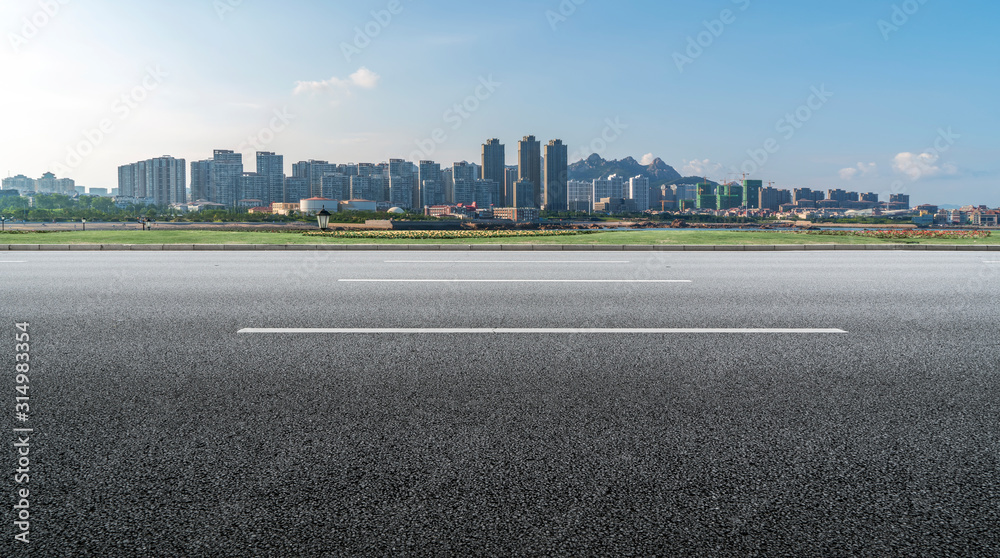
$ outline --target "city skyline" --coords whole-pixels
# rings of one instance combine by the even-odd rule
[[[355,161],[412,158],[442,161],[478,161],[482,137],[519,138],[527,129],[539,137],[564,139],[570,164],[594,152],[608,159],[661,157],[685,175],[719,177],[741,171],[791,187],[886,192],[896,188],[929,203],[1000,205],[997,116],[986,108],[998,78],[985,68],[998,50],[987,26],[1000,7],[983,2],[952,4],[855,1],[809,6],[786,1],[763,3],[741,0],[678,6],[642,1],[626,3],[513,1],[499,6],[381,1],[334,7],[313,1],[284,4],[182,1],[131,15],[114,3],[99,0],[87,4],[53,3],[14,1],[0,7],[6,38],[0,56],[12,85],[0,92],[4,105],[14,107],[0,143],[0,172],[37,177],[48,171],[90,187],[113,187],[119,165],[165,154],[195,162],[224,145],[251,161],[256,151],[296,154],[296,159]],[[278,36],[273,30],[295,27],[296,34]],[[517,162],[511,147],[504,163]]]

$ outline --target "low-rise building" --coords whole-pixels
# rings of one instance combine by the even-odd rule
[[[517,222],[532,222],[540,219],[540,209],[531,207],[517,207],[513,208],[493,208],[493,218],[499,220],[505,220]]]
[[[379,203],[375,201],[358,199],[340,201],[339,205],[340,211],[362,211],[373,212],[377,211],[379,207]]]
[[[1000,226],[1000,210],[977,210],[972,213],[971,218],[972,224],[982,227],[996,227]]]
[[[276,202],[271,204],[271,212],[275,215],[287,216],[300,211],[300,203],[280,203]]]
[[[304,199],[300,201],[300,210],[303,214],[310,215],[314,215],[325,209],[327,211],[331,213],[339,212],[340,201],[326,198],[314,197],[315,198]]]

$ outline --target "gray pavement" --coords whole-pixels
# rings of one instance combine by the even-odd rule
[[[29,553],[15,543],[9,520],[0,555],[61,556],[475,556],[996,556],[1000,547],[1000,401],[998,317],[1000,266],[989,252],[541,253],[315,252],[7,252],[0,256],[0,326],[9,345],[0,352],[7,371],[14,365],[14,321],[31,322],[32,540]],[[621,328],[614,334],[240,334],[243,328]],[[634,328],[835,328],[847,333],[641,334]],[[14,505],[14,447],[7,443],[0,488]],[[13,441],[13,374],[7,374],[2,405],[8,439]]]

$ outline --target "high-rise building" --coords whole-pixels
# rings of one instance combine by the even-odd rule
[[[266,177],[262,174],[245,172],[240,177],[238,192],[240,197],[237,204],[240,207],[257,207],[265,205],[269,205],[264,198],[268,193],[269,185]]]
[[[390,175],[389,182],[389,201],[393,206],[405,209],[411,209],[413,206],[414,193],[413,189],[414,182],[413,175],[407,171],[404,175]]]
[[[239,200],[243,198],[239,188],[243,174],[242,154],[229,150],[214,150],[213,160],[209,202],[222,204],[235,209]]]
[[[837,207],[843,207],[844,202],[848,201],[848,197],[847,192],[841,189],[829,189],[828,192],[828,200],[834,201],[838,203]]]
[[[456,204],[469,205],[475,202],[475,180],[460,178],[453,181],[453,199],[452,203]]]
[[[145,172],[139,170],[139,162],[130,164],[119,166],[118,171],[118,188],[120,197],[138,197],[140,177],[143,183],[142,189],[143,191],[143,197],[145,197]]]
[[[56,176],[50,172],[46,172],[40,178],[35,181],[36,191],[40,193],[56,193]]]
[[[419,170],[413,163],[403,159],[390,159],[388,167],[389,191],[389,201],[395,206],[407,209],[419,206],[419,190],[418,186]],[[410,197],[405,200],[401,198],[403,192],[408,192]]]
[[[17,176],[5,178],[2,181],[2,190],[17,190],[21,196],[34,194],[35,190],[35,180],[23,175],[17,175]]]
[[[125,165],[119,167],[118,172],[119,196],[126,197],[151,200],[153,204],[160,205],[187,203],[187,168],[185,159],[176,159],[170,156],[156,158]]]
[[[759,200],[756,208],[773,211],[778,211],[782,201],[779,192],[779,190],[772,187],[765,187],[760,190],[758,194]]]
[[[448,203],[455,204],[472,204],[475,198],[474,193],[475,182],[478,176],[478,166],[463,161],[454,163],[451,170],[451,191],[446,193],[448,198]]]
[[[641,212],[646,211],[650,209],[650,183],[649,178],[640,175],[632,178],[629,183],[629,197],[634,203],[636,211]]]
[[[535,186],[531,181],[522,179],[515,182],[513,186],[512,199],[512,207],[523,208],[535,208],[536,192]]]
[[[514,165],[505,167],[505,179],[503,187],[504,189],[504,201],[509,207],[512,203],[513,184],[518,180],[519,171],[518,166]]]
[[[519,172],[518,176],[520,181],[528,181],[533,185],[535,198],[533,206],[540,208],[542,201],[540,184],[542,186],[541,149],[540,142],[532,135],[526,136],[519,142],[518,164]]]
[[[705,182],[697,184],[697,194],[695,199],[697,209],[717,209],[717,204],[716,187],[710,183]]]
[[[743,187],[733,184],[721,184],[716,189],[716,209],[723,210],[736,208],[741,206],[743,202]]]
[[[692,207],[696,204],[693,202],[697,199],[698,193],[698,186],[695,184],[679,184],[672,186],[675,198],[678,202],[685,201],[690,201]]]
[[[610,189],[613,194],[609,197],[616,198],[629,199],[629,183],[625,179],[625,178],[616,174],[614,174],[608,177],[610,184]]]
[[[190,195],[191,201],[206,201],[210,199],[210,189],[212,168],[213,160],[205,160],[201,161],[191,161],[191,181],[190,185],[191,191]]]
[[[743,180],[743,207],[750,209],[755,209],[760,208],[760,191],[763,187],[763,180]]]
[[[608,178],[602,179],[594,179],[592,182],[592,190],[591,199],[594,204],[598,203],[601,199],[608,198],[615,198],[620,197],[620,193],[616,189],[616,185]]]
[[[76,194],[76,189],[75,180],[67,178],[57,178],[55,182],[56,190],[57,193],[68,194]]]
[[[312,160],[307,161],[301,161],[293,165],[293,177],[305,178],[309,181],[311,197],[321,197],[322,189],[322,177],[327,174],[334,173],[338,171],[337,165],[331,165],[328,161]]]
[[[417,207],[440,205],[445,205],[445,199],[443,183],[441,177],[441,169],[440,164],[433,161],[425,160],[418,163],[418,181],[419,185],[418,194]]]
[[[873,203],[879,203],[879,195],[876,193],[864,193],[860,195],[860,201],[864,202]]]
[[[494,199],[494,205],[501,206],[507,205],[505,199],[507,187],[506,180],[506,171],[505,146],[501,143],[499,139],[494,138],[487,141],[482,147],[482,156],[481,179],[494,181],[499,187],[498,192],[499,197]]]
[[[903,204],[908,208],[910,205],[910,196],[905,194],[890,194],[890,198],[889,202],[895,204]]]
[[[288,203],[293,204],[302,202],[301,200],[311,198],[310,193],[308,179],[301,177],[286,177],[284,184],[284,188],[283,203]]]
[[[479,179],[475,181],[473,192],[473,198],[478,208],[488,208],[497,205],[495,201],[497,199],[498,186],[496,182],[492,180],[487,180]]]
[[[355,200],[363,200],[376,201],[372,186],[372,177],[369,175],[350,176],[350,199]]]
[[[545,148],[545,181],[544,200],[546,211],[568,211],[568,148],[560,139],[549,141]]]
[[[321,188],[322,192],[320,197],[333,200],[345,200],[350,199],[350,177],[344,174],[339,173],[329,173],[323,176],[321,180]]]
[[[575,212],[590,212],[593,208],[593,182],[577,181],[571,180],[567,182],[567,188],[568,210]]]
[[[803,201],[810,202],[808,201],[815,202],[822,201],[826,199],[821,191],[813,191],[809,188],[797,188],[793,190],[793,199],[792,203],[798,204]]]
[[[283,198],[284,172],[284,159],[282,155],[277,155],[271,152],[256,152],[256,168],[258,174],[263,176],[267,185],[262,200],[265,205],[269,205],[275,202],[280,202]]]
[[[146,182],[146,190],[145,195],[140,197],[152,198],[154,205],[165,205],[187,203],[187,167],[185,159],[175,159],[169,155],[145,161]]]

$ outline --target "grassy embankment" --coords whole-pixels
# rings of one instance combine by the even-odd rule
[[[811,244],[896,244],[903,243],[973,245],[1000,244],[998,237],[975,239],[886,239],[808,234],[801,232],[710,231],[692,230],[648,231],[638,230],[550,236],[432,239],[341,238],[334,236],[309,236],[298,233],[195,231],[76,231],[41,233],[0,234],[0,245],[13,244],[375,244],[560,244],[633,245],[786,245]]]

